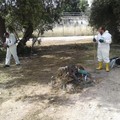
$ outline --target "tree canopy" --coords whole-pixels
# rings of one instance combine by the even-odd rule
[[[88,1],[86,0],[65,0],[64,3],[63,8],[63,12],[85,12],[85,11],[88,6]]]
[[[0,0],[0,17],[5,23],[6,27],[12,26],[15,29],[20,29],[24,28],[26,32],[23,38],[25,39],[24,42],[25,43],[30,37],[34,29],[35,29],[39,26],[40,26],[42,30],[44,26],[52,24],[55,22],[59,22],[60,15],[61,9],[60,11],[62,2],[61,0]],[[47,27],[47,29],[51,29],[51,27]]]
[[[24,27],[25,32],[22,40],[24,45],[25,45],[26,41],[30,38],[34,30],[39,29],[40,33],[43,34],[44,32],[45,31],[53,28],[53,24],[56,22],[60,22],[61,13],[64,12],[84,12],[86,8],[88,5],[87,0],[0,0],[0,37],[4,38],[3,37],[3,35],[7,27],[11,27],[15,30],[22,30]]]
[[[105,28],[108,29],[113,36],[113,41],[118,43],[119,41],[120,43],[120,28],[119,30],[120,26],[120,1],[118,0],[94,0],[92,5],[90,19],[90,24],[96,28],[97,28],[102,25],[103,26],[107,27]]]

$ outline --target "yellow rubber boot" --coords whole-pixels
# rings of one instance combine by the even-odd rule
[[[102,62],[99,62],[98,65],[99,66],[95,69],[100,70],[102,69]]]
[[[106,63],[106,72],[109,72],[110,71],[110,67],[109,63]]]

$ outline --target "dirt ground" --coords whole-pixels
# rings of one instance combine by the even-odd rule
[[[93,45],[89,44],[81,44],[76,42],[76,44],[57,46],[59,45],[53,46],[46,46],[38,47],[38,54],[34,54],[33,56],[29,57],[20,57],[21,66],[15,66],[13,61],[10,68],[6,69],[3,68],[3,63],[0,63],[0,120],[119,120],[120,118],[120,69],[116,68],[112,70],[108,73],[105,72],[105,70],[94,72],[94,66],[93,55],[94,51],[93,49]],[[69,94],[62,90],[58,91],[51,88],[51,76],[55,75],[58,68],[64,66],[71,64],[78,64],[78,63],[83,65],[92,75],[94,80],[96,81],[94,86],[84,88],[80,93]],[[119,55],[120,50],[113,47],[112,50],[111,56]]]

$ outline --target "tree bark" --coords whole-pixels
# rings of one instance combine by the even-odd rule
[[[26,48],[26,43],[32,36],[33,31],[33,27],[32,24],[29,24],[27,28],[26,27],[26,31],[22,39],[22,41],[21,39],[17,47],[18,56],[19,55],[21,55],[30,54],[31,50],[25,50],[29,48],[27,46]],[[27,52],[26,53],[26,51],[27,51]]]
[[[119,45],[120,41],[120,33],[117,31],[115,31],[113,35],[113,43],[118,43]]]
[[[2,42],[6,42],[5,41],[4,33],[6,32],[5,25],[5,19],[3,19],[0,15],[0,37],[2,40]]]
[[[113,43],[120,43],[120,32],[118,26],[118,24],[115,24],[115,22],[113,22],[114,24],[112,26],[112,22],[111,25],[109,29],[110,29],[110,33],[112,34]]]
[[[26,44],[26,43],[32,36],[33,31],[33,27],[32,24],[29,24],[24,35],[22,40],[21,41],[25,46]]]

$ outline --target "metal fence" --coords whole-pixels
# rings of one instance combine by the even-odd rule
[[[92,29],[89,25],[89,21],[87,16],[83,15],[80,13],[64,13],[64,14],[61,18],[61,22],[59,24],[55,24],[54,27],[53,31],[49,31],[45,32],[44,36],[76,36],[91,35],[92,33]]]

